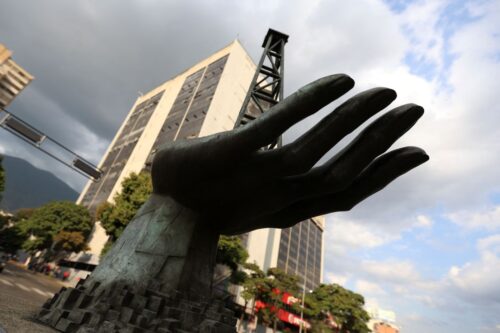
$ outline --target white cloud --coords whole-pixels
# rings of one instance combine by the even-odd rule
[[[460,294],[456,294],[466,301],[476,303],[485,303],[498,304],[500,301],[500,287],[497,285],[500,278],[500,260],[497,256],[486,255],[478,262],[472,263],[468,263],[460,267],[454,266],[450,269],[449,278],[453,286]]]
[[[410,51],[416,54],[418,58],[433,63],[441,68],[442,62],[443,47],[444,41],[442,35],[436,32],[440,16],[448,1],[438,0],[432,1],[417,1],[411,4],[403,11],[399,17],[400,23],[407,35],[411,39],[410,47]]]
[[[495,234],[478,240],[477,246],[479,251],[483,253],[488,252],[500,255],[500,234]]]
[[[457,224],[468,228],[475,229],[479,229],[494,230],[500,227],[500,206],[494,206],[486,209],[476,210],[471,211],[469,210],[453,212],[446,215],[450,220]]]
[[[480,239],[477,243],[477,246],[480,256],[479,260],[468,262],[461,266],[454,266],[449,270],[448,277],[452,289],[455,290],[456,295],[470,302],[492,304],[500,305],[500,233]]]
[[[428,228],[432,227],[433,223],[432,219],[427,216],[423,215],[418,215],[416,219],[417,219],[416,223],[414,225],[415,227],[422,228]]]
[[[413,263],[406,261],[388,260],[384,261],[366,260],[361,262],[361,267],[365,273],[375,278],[380,281],[409,284],[419,281],[419,275]]]
[[[369,309],[370,308],[378,308],[380,307],[379,302],[376,298],[372,297],[369,297],[365,298],[365,308]]]
[[[413,101],[425,106],[426,113],[419,123],[396,145],[419,145],[427,150],[431,158],[427,164],[398,180],[348,213],[336,214],[331,217],[332,237],[343,252],[330,251],[332,255],[347,255],[354,250],[379,248],[400,237],[401,233],[419,227],[426,228],[425,232],[438,232],[430,229],[434,223],[428,211],[438,207],[459,226],[490,231],[499,229],[500,219],[498,207],[483,208],[490,200],[490,194],[500,189],[500,174],[497,167],[500,163],[500,132],[497,125],[500,121],[495,78],[500,77],[499,53],[500,17],[500,3],[496,1],[472,2],[463,8],[474,16],[476,20],[455,27],[441,26],[447,14],[441,10],[452,3],[448,1],[416,1],[397,17],[400,26],[410,32],[410,39],[400,44],[398,39],[394,39],[396,54],[414,53],[417,59],[432,64],[438,76],[422,78],[412,73],[399,57],[395,62],[391,57],[382,66],[362,67],[353,73],[360,89],[376,85],[395,87],[398,92],[397,104]],[[466,263],[457,255],[455,267],[438,277],[433,273],[431,277],[423,276],[418,271],[430,271],[407,260],[361,260],[357,257],[332,258],[331,269],[338,274],[349,272],[352,280],[361,279],[381,285],[387,294],[379,299],[388,309],[398,304],[397,312],[405,320],[404,312],[416,314],[430,324],[423,327],[409,319],[401,323],[407,332],[473,331],[483,325],[494,328],[497,322],[491,322],[500,311],[498,282],[500,278],[497,235],[491,235],[477,242],[479,258]],[[335,229],[336,222],[349,227]],[[453,324],[460,321],[463,325],[459,328]],[[442,29],[449,29],[446,37]],[[334,232],[341,233],[334,239]]]
[[[347,275],[341,275],[329,272],[327,273],[326,274],[326,283],[335,283],[340,285],[343,286],[346,284],[349,279],[349,276]]]
[[[327,229],[326,241],[329,246],[329,248],[339,254],[345,253],[345,251],[360,248],[370,248],[377,247],[400,238],[398,234],[391,234],[385,233],[381,230],[377,231],[354,221],[344,220],[337,216],[331,219],[330,225]]]
[[[386,293],[378,284],[365,280],[359,279],[356,282],[355,287],[355,291],[362,294],[363,295],[382,295]]]
[[[367,225],[375,225],[387,231],[407,223],[406,228],[412,223],[407,216],[441,205],[450,210],[466,209],[474,211],[488,199],[491,192],[499,190],[500,174],[496,171],[500,161],[500,132],[496,129],[500,119],[495,94],[496,77],[500,77],[500,65],[497,58],[487,55],[498,48],[492,46],[495,42],[498,46],[498,24],[492,23],[500,21],[498,3],[488,2],[492,8],[484,11],[484,16],[477,20],[456,30],[449,41],[450,52],[454,54],[454,60],[446,71],[446,87],[438,80],[430,81],[409,72],[408,68],[400,62],[387,62],[384,66],[364,69],[354,75],[362,86],[384,85],[396,88],[399,96],[396,103],[414,101],[424,106],[427,112],[421,120],[396,146],[407,145],[419,145],[427,150],[431,158],[427,164],[403,177],[357,207],[344,218],[358,220]],[[423,3],[425,7],[429,2],[419,1],[399,18],[403,20],[413,14],[412,8]],[[441,30],[433,30],[432,36],[441,36]],[[433,24],[425,24],[421,29],[426,32]],[[483,44],[483,39],[476,36],[485,36],[486,48]],[[437,10],[434,16],[443,14]],[[421,52],[426,53],[427,47]]]

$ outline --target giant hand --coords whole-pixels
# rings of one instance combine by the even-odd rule
[[[423,113],[423,108],[414,104],[399,106],[387,112],[368,126],[348,145],[323,165],[314,167],[320,158],[341,140],[378,112],[388,106],[396,97],[395,91],[387,88],[375,88],[356,95],[338,107],[315,126],[293,142],[274,150],[261,150],[289,128],[301,120],[313,114],[351,89],[355,82],[347,75],[332,75],[308,84],[252,122],[235,130],[195,139],[177,142],[168,145],[158,152],[155,158],[152,170],[154,193],[166,195],[204,217],[204,221],[223,234],[237,234],[264,227],[289,227],[309,217],[332,212],[349,210],[363,200],[383,188],[396,178],[428,160],[426,153],[420,148],[408,147],[386,152],[395,141],[413,126]]]
[[[250,123],[235,130],[206,137],[171,143],[158,152],[153,163],[152,171],[154,192],[90,276],[75,289],[63,290],[44,306],[39,319],[54,327],[72,330],[79,325],[93,331],[107,331],[119,327],[152,327],[158,323],[169,329],[175,324],[184,331],[234,332],[234,322],[228,310],[212,304],[212,281],[218,238],[221,233],[236,234],[264,227],[288,227],[315,215],[350,209],[367,197],[382,189],[394,179],[427,160],[428,156],[420,148],[408,147],[386,153],[390,146],[416,122],[423,112],[421,107],[411,104],[395,108],[371,123],[348,145],[323,165],[313,168],[319,159],[343,138],[393,101],[397,93],[387,88],[376,88],[357,95],[344,103],[294,142],[274,150],[261,150],[291,126],[322,108],[351,89],[354,82],[346,75],[333,75],[309,84]],[[212,313],[224,313],[219,321],[214,322]],[[165,304],[164,311],[157,311]],[[211,304],[203,309],[202,304]],[[164,316],[175,316],[164,320]]]

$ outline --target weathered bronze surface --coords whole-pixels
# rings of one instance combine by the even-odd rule
[[[261,150],[290,127],[321,109],[351,89],[355,82],[347,75],[333,75],[318,80],[304,87],[249,124],[231,131],[200,138],[167,144],[157,153],[152,168],[154,193],[126,229],[123,234],[91,276],[76,288],[63,291],[47,303],[40,316],[41,320],[65,332],[85,331],[126,332],[234,332],[234,318],[222,306],[216,311],[211,308],[211,284],[218,238],[220,234],[238,234],[265,227],[286,228],[311,217],[332,212],[349,210],[364,199],[382,189],[396,178],[428,160],[426,153],[418,147],[405,147],[385,153],[395,141],[413,126],[423,113],[421,106],[409,104],[392,109],[369,125],[348,145],[323,165],[314,167],[320,158],[342,139],[392,102],[397,96],[392,89],[376,88],[360,93],[342,104],[294,142],[274,150]]]

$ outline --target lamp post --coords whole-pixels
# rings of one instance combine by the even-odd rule
[[[302,333],[303,323],[303,313],[305,302],[305,295],[306,289],[305,282],[302,287],[302,292],[301,309],[300,320],[299,329],[299,333]],[[312,290],[308,291],[311,292],[312,292]]]

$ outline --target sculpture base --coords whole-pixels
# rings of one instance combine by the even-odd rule
[[[38,316],[40,321],[62,332],[89,333],[112,333],[117,332],[126,333],[235,333],[236,319],[233,311],[225,307],[221,300],[214,299],[205,301],[201,300],[193,300],[185,298],[179,293],[168,295],[160,292],[161,286],[157,283],[151,282],[147,288],[141,290],[119,283],[107,287],[103,290],[99,288],[99,283],[81,280],[75,288],[63,288],[51,299],[46,302]]]

